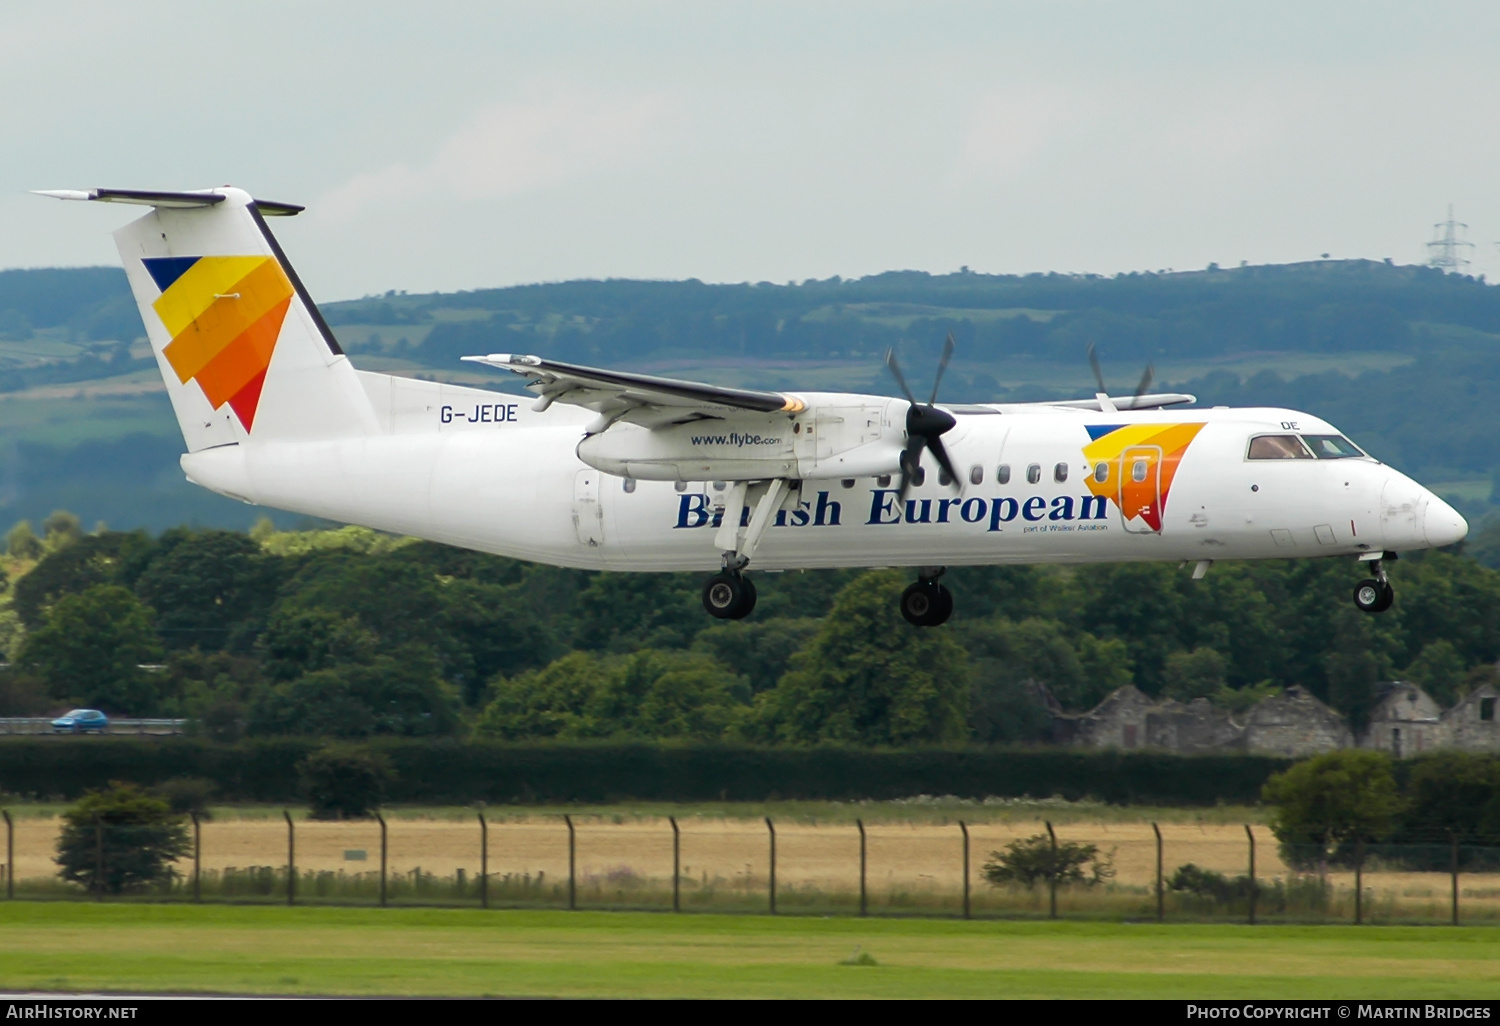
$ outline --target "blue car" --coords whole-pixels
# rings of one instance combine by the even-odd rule
[[[107,716],[98,710],[86,709],[75,709],[52,721],[53,733],[84,733],[90,731],[95,731],[102,734],[107,730],[109,723]]]

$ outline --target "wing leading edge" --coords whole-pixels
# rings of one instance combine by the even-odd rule
[[[601,415],[601,421],[589,431],[597,431],[619,420],[655,427],[741,412],[797,414],[807,407],[800,397],[774,392],[725,387],[642,374],[594,368],[528,355],[510,354],[462,357],[466,361],[488,365],[528,379],[525,387],[540,396],[532,408],[540,413],[556,402],[588,408]],[[1103,410],[1098,398],[1025,403],[969,404],[941,404],[957,415],[997,414],[1020,409],[1056,408],[1082,410]],[[1195,396],[1177,393],[1159,393],[1119,399],[1112,405],[1119,410],[1144,410],[1195,402]]]
[[[533,408],[540,412],[556,401],[585,407],[613,420],[622,419],[649,426],[678,422],[698,416],[715,416],[733,412],[796,413],[806,409],[802,399],[773,392],[716,386],[649,375],[591,368],[529,355],[491,354],[484,356],[466,356],[461,359],[503,369],[528,379],[526,387],[540,396]]]

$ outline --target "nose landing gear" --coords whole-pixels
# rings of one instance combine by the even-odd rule
[[[1380,558],[1369,562],[1375,576],[1360,582],[1354,589],[1353,596],[1355,605],[1362,611],[1368,613],[1377,613],[1385,611],[1391,607],[1394,597],[1394,591]]]
[[[950,591],[937,581],[946,569],[942,567],[924,568],[920,572],[918,581],[906,588],[901,596],[900,607],[903,617],[914,626],[926,627],[942,625],[950,617],[953,609],[953,600]]]

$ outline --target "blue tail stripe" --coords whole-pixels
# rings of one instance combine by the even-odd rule
[[[161,292],[165,291],[201,258],[194,256],[183,257],[143,258],[143,263]]]

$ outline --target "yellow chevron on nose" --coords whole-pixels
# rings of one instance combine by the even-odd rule
[[[183,384],[195,377],[241,335],[292,296],[294,288],[274,257],[252,256],[201,257],[152,304],[173,339],[163,353]]]

